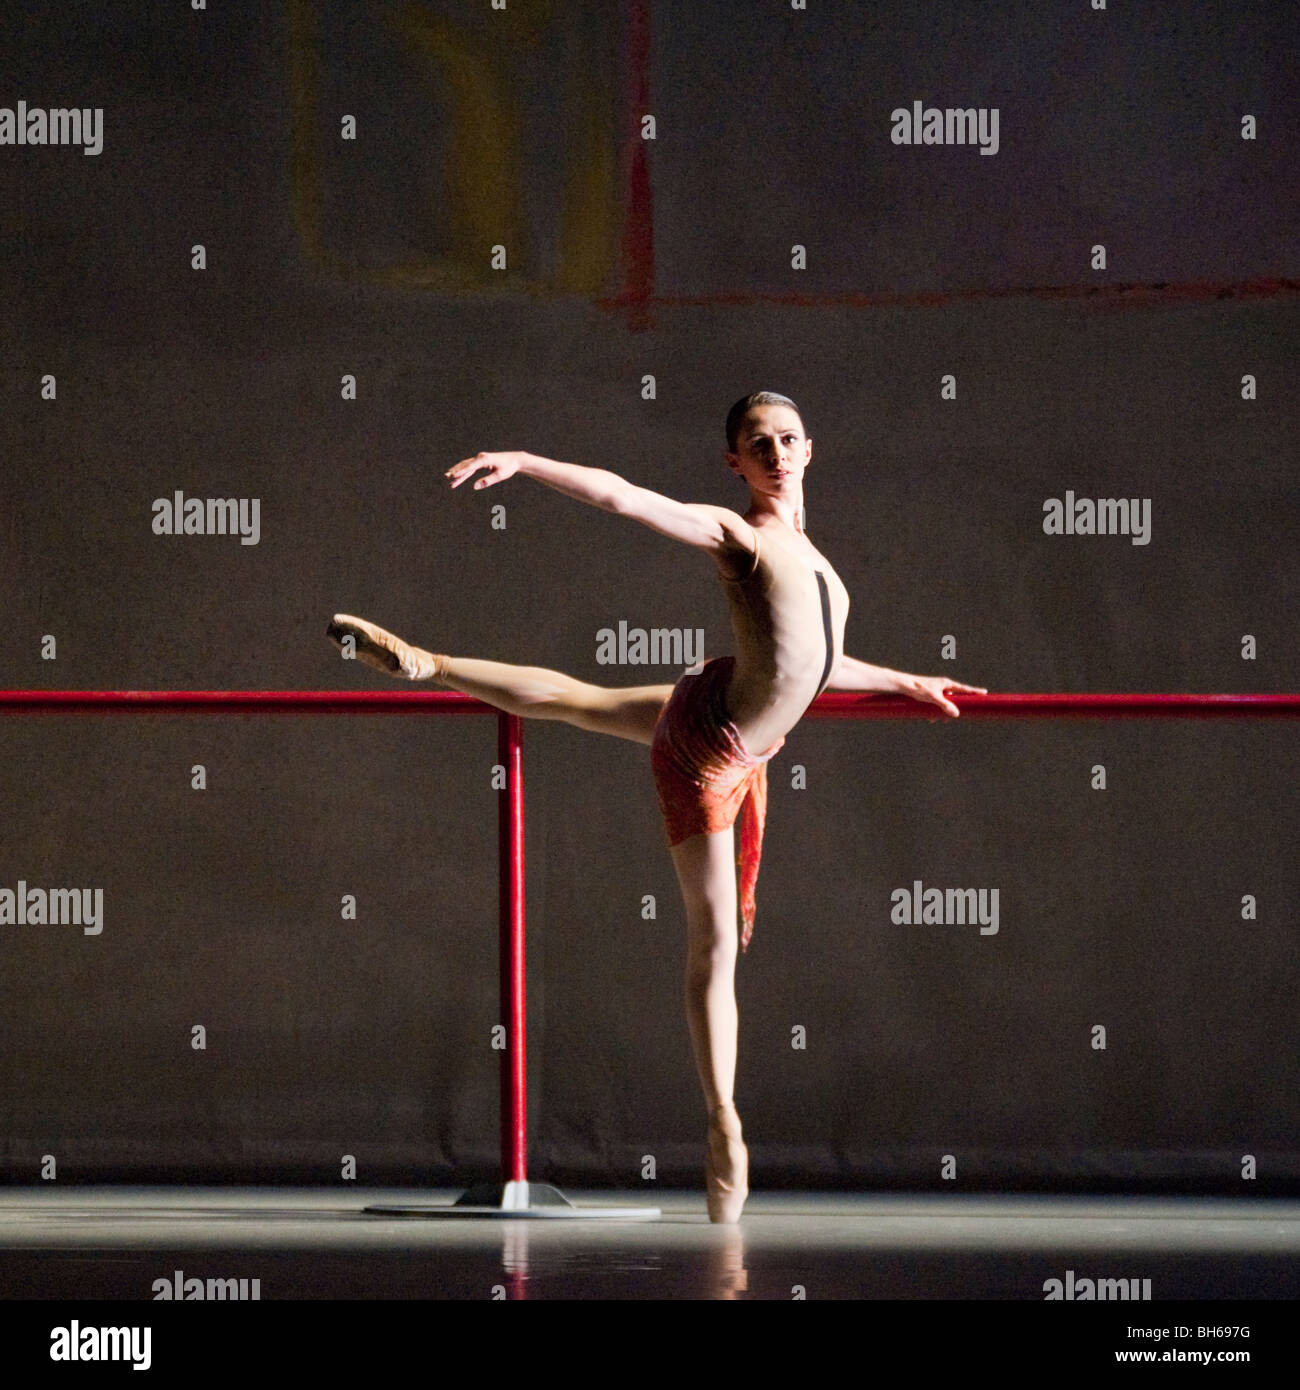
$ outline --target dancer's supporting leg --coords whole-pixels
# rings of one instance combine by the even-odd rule
[[[710,1220],[734,1223],[748,1193],[747,1157],[733,1100],[738,1024],[733,978],[738,948],[736,884],[733,830],[692,837],[671,850],[686,909],[688,936],[685,988],[688,1022],[696,1064],[709,1113],[706,1169]],[[650,745],[660,710],[673,691],[672,685],[613,688],[584,683],[558,671],[469,658],[450,657],[411,646],[387,631],[356,617],[339,613],[327,630],[337,643],[351,636],[357,659],[386,673],[413,679],[434,679],[520,717],[559,719],[589,731],[606,733]]]
[[[517,716],[564,721],[585,730],[610,734],[647,745],[651,744],[657,716],[674,688],[669,684],[632,687],[605,687],[583,682],[556,670],[433,653],[409,644],[383,629],[351,615],[337,614],[327,631],[340,644],[349,636],[354,639],[356,660],[400,678],[435,680]]]
[[[739,1217],[748,1193],[748,1156],[734,1099],[738,1036],[738,1010],[733,981],[738,951],[737,896],[733,828],[692,836],[670,850],[685,904],[688,931],[685,976],[686,1009],[695,1059],[708,1112],[706,1177],[709,1217],[714,1222],[735,1222]]]

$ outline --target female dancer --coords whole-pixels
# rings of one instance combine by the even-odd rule
[[[671,684],[602,688],[552,670],[430,653],[350,614],[336,614],[328,633],[370,666],[408,679],[437,681],[515,715],[551,719],[650,745],[652,768],[687,918],[686,1005],[693,1050],[708,1113],[706,1180],[708,1214],[714,1222],[736,1222],[748,1194],[748,1157],[733,1096],[739,1022],[733,981],[738,947],[747,948],[754,923],[754,895],[766,809],[766,765],[811,703],[825,689],[907,695],[959,715],[945,691],[987,693],[944,677],[922,677],[874,666],[845,655],[841,644],[850,600],[843,583],[803,530],[803,478],[813,452],[796,405],[785,396],[763,391],[738,400],[727,417],[725,462],[748,485],[750,505],[743,516],[722,506],[682,503],[633,484],[612,472],[511,452],[479,453],[446,471],[453,490],[477,474],[474,489],[493,486],[519,473],[573,498],[635,520],[713,557],[729,604],[737,654],[708,661]],[[739,934],[733,825],[741,820]]]

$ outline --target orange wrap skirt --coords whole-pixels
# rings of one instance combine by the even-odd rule
[[[764,754],[755,758],[746,751],[725,707],[725,694],[735,657],[727,656],[707,661],[700,672],[683,674],[660,713],[651,745],[651,763],[670,847],[696,835],[724,830],[740,819],[738,862],[742,952],[747,949],[753,930],[756,887],[766,815],[768,761],[785,744],[783,736]]]

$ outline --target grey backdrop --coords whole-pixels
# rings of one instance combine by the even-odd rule
[[[104,107],[104,150],[0,146],[1,687],[62,689],[376,689],[383,678],[339,659],[323,628],[336,609],[363,614],[437,650],[556,667],[610,685],[675,680],[678,669],[598,665],[602,626],[703,627],[710,656],[730,648],[710,562],[649,531],[519,479],[486,493],[447,490],[442,470],[476,449],[515,448],[611,469],[681,499],[744,505],[721,460],[723,415],[738,395],[766,387],[795,397],[814,441],[807,526],[854,596],[846,646],[865,660],[1010,691],[1297,691],[1297,6],[1263,1],[1092,9],[1086,4],[687,4],[483,5],[3,6],[4,105]],[[738,1087],[757,1183],[1285,1190],[1298,1184],[1296,726],[1279,721],[949,722],[804,722],[775,761],[755,939],[737,974],[742,1018]],[[0,714],[0,885],[102,886],[105,928],[0,926],[0,1177],[28,1184],[53,1153],[60,1178],[333,1181],[353,1153],[362,1182],[490,1176],[497,1154],[495,726],[491,719]],[[683,922],[644,747],[537,721],[526,725],[533,1177],[628,1186],[699,1181],[704,1118],[682,1008]],[[892,145],[889,111],[912,103],[1000,108],[1001,151]],[[175,492],[261,499],[261,541],[153,535],[151,503]],[[1043,535],[1042,502],[1065,493],[1152,499],[1153,540]],[[890,891],[924,883],[1000,889],[1001,931],[891,924]],[[638,255],[651,229],[655,303],[637,308]],[[633,190],[644,158],[651,207]]]

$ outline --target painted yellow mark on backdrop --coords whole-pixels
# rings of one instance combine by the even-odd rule
[[[328,138],[319,108],[322,84],[321,8],[312,0],[289,0],[292,210],[300,241],[313,263],[339,277],[369,283],[455,293],[544,296],[566,294],[602,295],[611,291],[621,218],[617,187],[618,110],[614,89],[617,65],[594,37],[592,26],[575,25],[572,8],[557,0],[453,21],[416,3],[398,7],[386,23],[411,58],[427,65],[430,120],[447,113],[445,175],[439,187],[412,188],[412,197],[438,201],[445,209],[444,243],[412,258],[376,267],[330,244],[323,222],[324,182],[322,140]],[[547,69],[554,86],[547,107],[564,129],[564,167],[559,180],[563,190],[552,228],[530,227],[524,194],[529,148],[517,97],[520,66],[546,37],[563,35],[563,70]],[[547,232],[555,248],[551,264],[536,264],[536,248],[547,240]],[[492,247],[506,248],[506,270],[492,269]],[[591,10],[617,23],[617,8]]]

